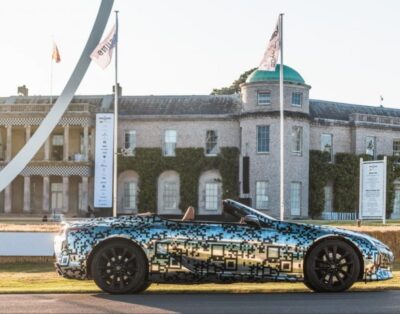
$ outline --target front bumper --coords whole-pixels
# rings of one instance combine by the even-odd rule
[[[365,261],[364,274],[364,278],[362,278],[366,281],[376,281],[387,280],[393,278],[393,274],[392,272],[394,260],[394,256],[392,252],[388,248],[384,247],[380,247],[374,255],[372,260]]]
[[[66,239],[64,234],[55,236],[54,246],[56,259],[55,266],[56,270],[59,275],[65,278],[72,279],[87,279],[86,265],[86,261],[85,257],[80,256],[76,254],[73,254],[66,249]]]

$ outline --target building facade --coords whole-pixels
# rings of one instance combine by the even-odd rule
[[[121,154],[128,160],[138,159],[137,150],[158,150],[160,171],[150,187],[147,181],[145,170],[156,166],[147,161],[135,167],[121,169],[118,178],[118,212],[123,213],[136,213],[143,205],[143,193],[153,193],[154,205],[151,210],[168,215],[179,215],[187,204],[187,182],[195,185],[190,191],[196,195],[194,199],[198,215],[221,215],[221,199],[227,195],[243,199],[259,209],[275,217],[279,216],[279,67],[273,72],[255,70],[241,86],[241,93],[237,95],[221,96],[212,95],[200,96],[121,96],[119,100],[120,106],[118,144]],[[375,158],[379,155],[400,156],[400,110],[379,107],[355,105],[309,99],[310,87],[298,72],[284,65],[285,155],[285,216],[289,218],[308,217],[310,150],[322,150],[330,153],[333,162],[336,153],[368,154]],[[93,195],[95,120],[96,113],[113,111],[112,105],[113,95],[99,96],[76,96],[64,116],[44,145],[25,169],[0,195],[0,214],[41,214],[55,212],[71,216],[84,215],[89,206],[93,206]],[[0,97],[0,169],[6,165],[33,134],[51,106],[49,97],[27,96]],[[189,182],[191,167],[182,174],[174,164],[178,152],[189,152],[191,148],[201,150],[203,168],[198,168],[195,160],[192,168],[197,169]],[[221,168],[224,148],[237,151],[236,165],[232,169],[234,182],[229,182]],[[328,184],[325,188],[325,212],[334,211],[332,200],[334,196],[332,184]],[[393,217],[400,216],[400,186],[396,185]],[[227,191],[227,182],[236,187]]]

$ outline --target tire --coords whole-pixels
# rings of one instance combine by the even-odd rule
[[[113,294],[118,294],[137,293],[143,291],[147,288],[147,264],[145,255],[137,246],[129,244],[125,241],[117,240],[106,244],[97,251],[94,256],[91,265],[91,267],[93,278],[97,286],[104,291]]]
[[[314,247],[307,258],[304,271],[305,273],[305,280],[304,282],[307,287],[317,292],[340,292],[349,289],[359,277],[360,267],[360,262],[357,254],[354,248],[344,241],[332,239],[321,242]]]

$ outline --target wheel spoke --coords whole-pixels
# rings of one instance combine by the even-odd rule
[[[110,258],[108,257],[106,253],[104,253],[100,256],[107,260],[107,262],[110,262]]]
[[[115,250],[115,248],[111,248],[111,252],[113,257],[116,259],[117,259],[117,254]]]
[[[325,255],[328,261],[331,261],[332,260],[330,256],[330,252],[329,252],[327,247],[324,248],[325,254]]]
[[[339,274],[340,270],[339,272],[338,270],[337,275],[334,276],[338,279],[339,279],[339,280],[342,286],[343,284],[344,286],[344,280],[343,279]]]
[[[329,278],[328,283],[329,286],[333,286],[333,274],[331,274],[333,273],[329,274]]]
[[[333,259],[332,259],[335,263],[337,260],[336,256],[337,254],[337,245],[334,245],[333,248]]]

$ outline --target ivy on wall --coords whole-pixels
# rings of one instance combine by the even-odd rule
[[[310,152],[310,173],[309,204],[309,213],[312,218],[316,218],[320,216],[324,208],[324,188],[329,182],[333,182],[333,188],[334,192],[333,205],[336,212],[358,212],[359,206],[359,161],[361,157],[366,161],[373,158],[368,155],[359,155],[347,153],[337,153],[335,156],[335,163],[329,163],[329,153],[312,150]],[[393,210],[394,198],[394,182],[396,178],[400,178],[400,166],[394,163],[396,157],[388,156],[387,173],[386,213],[389,218]],[[378,156],[378,159],[383,159],[383,156]]]
[[[222,178],[223,198],[237,198],[239,193],[238,189],[239,157],[239,150],[234,147],[225,147],[220,149],[220,152],[218,156],[209,157],[204,155],[204,149],[200,148],[176,148],[176,157],[164,157],[160,148],[137,148],[135,152],[135,156],[119,156],[118,163],[118,173],[128,170],[132,170],[137,172],[139,176],[139,182],[138,207],[141,212],[156,211],[157,207],[157,184],[158,178],[164,171],[173,170],[179,174],[180,178],[180,203],[179,208],[186,208],[191,205],[197,207],[198,203],[198,189],[200,176],[204,171],[216,169],[220,172]]]

